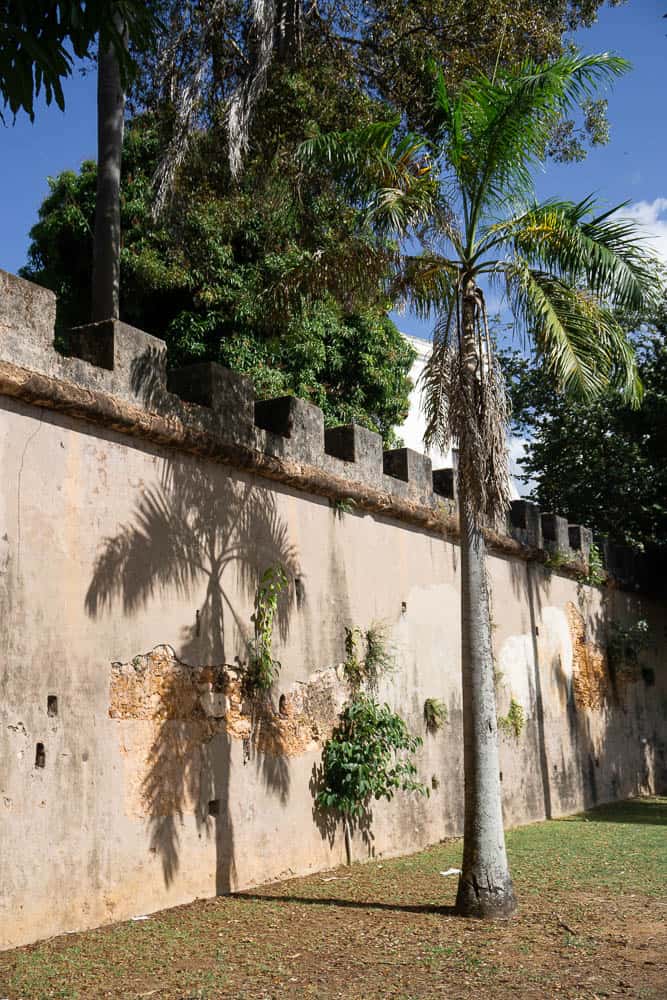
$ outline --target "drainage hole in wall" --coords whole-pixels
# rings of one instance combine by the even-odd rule
[[[655,672],[653,668],[647,667],[643,667],[641,670],[642,678],[646,686],[655,686]]]
[[[208,802],[208,816],[218,816],[220,812],[220,800],[215,799]]]
[[[35,767],[40,768],[44,768],[46,761],[45,748],[43,743],[39,742],[36,745],[35,763]]]
[[[50,717],[54,717],[58,715],[58,700],[57,696],[53,695],[47,695],[47,715]]]

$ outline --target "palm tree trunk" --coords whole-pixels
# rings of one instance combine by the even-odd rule
[[[93,255],[92,322],[119,318],[120,242],[120,187],[125,101],[125,93],[122,83],[119,63],[113,45],[101,38],[98,65],[97,109],[98,113],[98,168]],[[122,23],[116,14],[116,22],[122,32]]]
[[[459,490],[461,557],[461,604],[462,672],[465,794],[464,845],[462,868],[455,907],[461,915],[492,918],[508,916],[517,908],[506,855],[502,810],[502,798],[499,769],[498,737],[490,620],[487,584],[485,543],[478,519],[474,518],[466,492],[464,477],[459,478]],[[462,312],[464,349],[471,362],[469,368],[472,379],[480,361],[474,337],[475,305],[471,286],[464,295]],[[466,468],[468,443],[464,439],[459,441],[462,464]]]

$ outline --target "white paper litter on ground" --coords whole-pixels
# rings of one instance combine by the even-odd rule
[[[440,872],[440,876],[448,876],[456,874],[461,874],[462,870],[458,868],[450,868]]]

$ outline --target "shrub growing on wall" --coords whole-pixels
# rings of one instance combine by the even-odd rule
[[[381,705],[362,691],[358,691],[351,702],[343,708],[338,725],[323,750],[322,771],[323,786],[316,795],[316,803],[319,807],[335,811],[343,820],[348,863],[351,859],[350,822],[366,815],[371,800],[391,800],[397,790],[412,791],[428,795],[427,788],[417,780],[417,770],[411,756],[423,745],[420,737],[410,735],[404,720],[385,704]]]

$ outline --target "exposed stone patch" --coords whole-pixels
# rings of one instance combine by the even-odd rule
[[[308,681],[294,684],[280,696],[277,709],[270,696],[249,698],[243,692],[241,670],[228,665],[191,666],[178,659],[170,645],[161,645],[127,663],[113,663],[111,673],[109,715],[118,725],[119,750],[123,761],[126,814],[133,816],[154,818],[200,812],[217,766],[229,767],[224,754],[211,749],[213,739],[221,734],[232,740],[249,741],[258,753],[286,759],[319,748],[330,736],[348,691],[334,668],[313,674]]]
[[[566,609],[573,651],[573,687],[577,708],[596,710],[601,708],[608,697],[610,688],[610,679],[606,657],[599,649],[587,641],[585,621],[581,613],[574,603],[568,602]]]
[[[270,697],[249,698],[243,694],[241,671],[228,665],[191,666],[179,660],[170,646],[160,645],[147,654],[134,657],[129,663],[114,663],[112,667],[109,714],[111,718],[121,720],[146,720],[158,725],[173,721],[196,724],[200,740],[207,741],[221,731],[236,739],[251,739],[258,751],[279,756],[297,755],[322,743],[330,736],[345,698],[345,688],[334,669],[317,672],[306,682],[298,682],[282,695],[277,711]]]

